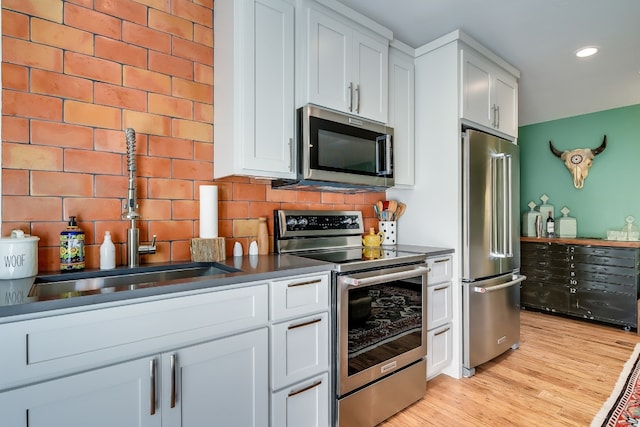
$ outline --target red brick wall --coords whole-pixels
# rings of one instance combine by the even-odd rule
[[[190,260],[190,238],[198,236],[198,185],[212,183],[213,169],[213,0],[2,0],[2,236],[15,227],[39,237],[39,271],[58,270],[58,239],[69,215],[76,215],[86,235],[87,267],[99,266],[99,246],[105,231],[110,229],[117,247],[117,264],[126,259],[124,243],[129,222],[121,220],[128,178],[124,128],[133,127],[137,134],[136,156],[141,238],[145,242],[154,234],[158,237],[158,253],[143,257],[143,262]],[[268,181],[237,177],[214,181],[219,187],[219,235],[226,238],[227,255],[235,241],[241,241],[246,249],[251,238],[233,221],[268,216],[270,235],[273,229],[272,211],[279,208],[364,210],[367,227],[375,225],[371,205],[385,194],[349,195],[271,190]]]

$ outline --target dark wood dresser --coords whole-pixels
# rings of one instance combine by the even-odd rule
[[[636,329],[638,325],[638,299],[640,295],[640,242],[630,242],[575,238],[543,238],[521,237],[521,273],[528,277],[521,286],[521,306],[619,325],[626,329]]]

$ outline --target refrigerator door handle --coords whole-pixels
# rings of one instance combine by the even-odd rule
[[[504,209],[505,215],[505,230],[504,234],[505,244],[505,257],[513,257],[513,213],[511,208],[512,204],[513,191],[512,184],[512,156],[507,154],[504,158],[505,168],[504,167],[505,181],[504,187],[505,187]]]
[[[492,208],[490,232],[491,232],[491,246],[490,250],[491,254],[494,258],[507,258],[511,252],[510,245],[510,235],[511,233],[509,229],[511,216],[509,210],[511,197],[509,183],[510,174],[507,168],[510,164],[507,159],[508,155],[504,153],[497,153],[492,156],[491,161],[491,177],[492,185],[491,192]]]
[[[498,285],[487,287],[473,287],[473,291],[477,293],[486,293],[493,292],[507,288],[515,285],[522,282],[522,281],[526,280],[526,276],[520,275],[512,281]]]

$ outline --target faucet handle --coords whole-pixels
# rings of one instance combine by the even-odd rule
[[[152,237],[151,245],[149,245],[155,249],[156,241],[156,237],[158,237],[154,234]]]
[[[148,245],[139,245],[138,252],[140,254],[155,254],[157,249],[155,245],[156,243],[156,235],[153,235],[152,242]]]

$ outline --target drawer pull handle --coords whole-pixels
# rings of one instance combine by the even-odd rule
[[[445,290],[449,288],[448,284],[447,286],[444,286],[437,288],[434,289],[435,292]]]
[[[435,260],[432,262],[437,263],[441,263],[449,261],[449,258],[443,258],[441,259]]]
[[[291,330],[299,328],[308,326],[316,323],[320,323],[322,320],[322,318],[318,318],[318,319],[311,320],[303,323],[294,325],[290,325],[287,330]]]
[[[151,358],[150,365],[150,415],[154,415],[156,411],[156,360]]]
[[[286,286],[291,287],[304,286],[314,284],[318,284],[322,282],[322,279],[315,279],[313,280],[301,282],[287,284],[289,285]]]
[[[303,393],[309,390],[319,386],[323,383],[319,380],[312,384],[299,390],[291,391],[288,395],[288,397],[292,397],[299,394]]]
[[[434,334],[434,336],[438,336],[443,334],[449,331],[450,329],[450,327],[447,327],[447,328]]]
[[[176,359],[177,357],[175,353],[170,356],[171,381],[171,392],[170,407],[175,409],[176,403]]]

